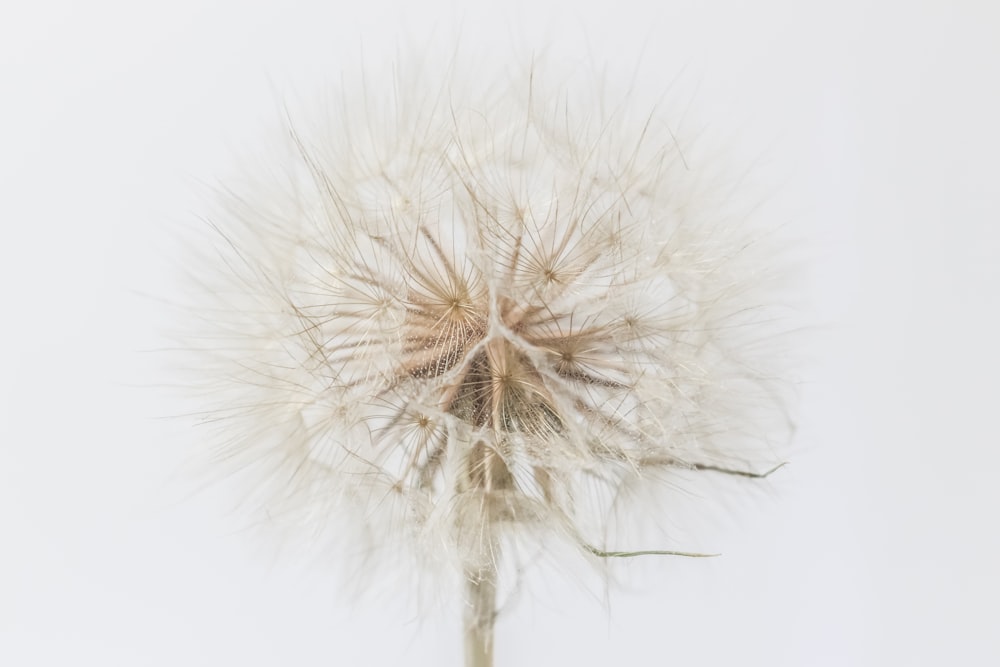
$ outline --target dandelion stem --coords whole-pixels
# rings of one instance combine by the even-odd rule
[[[466,667],[493,667],[493,634],[495,615],[497,576],[496,565],[492,563],[480,571],[468,573],[466,578],[467,594],[467,606],[465,616],[465,641]]]

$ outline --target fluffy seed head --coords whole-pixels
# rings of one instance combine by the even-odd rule
[[[383,88],[372,83],[342,92],[320,122],[293,124],[286,157],[272,161],[255,183],[229,192],[226,212],[212,221],[220,236],[210,265],[196,265],[201,290],[211,295],[201,323],[199,373],[211,395],[211,417],[226,455],[261,472],[260,495],[272,515],[286,512],[337,540],[344,517],[358,518],[373,540],[416,549],[466,570],[482,566],[505,536],[522,531],[542,538],[557,536],[581,545],[600,544],[620,488],[655,471],[707,465],[737,467],[759,452],[739,447],[768,440],[764,425],[776,412],[757,354],[767,310],[757,291],[766,267],[754,262],[739,223],[712,194],[712,186],[657,112],[636,115],[625,100],[603,100],[594,85],[546,84],[534,71],[486,85],[401,72]]]

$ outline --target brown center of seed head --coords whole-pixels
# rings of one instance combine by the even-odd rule
[[[509,439],[514,436],[534,441],[556,438],[564,426],[541,374],[529,357],[519,346],[502,336],[489,337],[489,300],[485,294],[473,294],[468,285],[458,284],[436,299],[410,294],[406,327],[408,333],[404,347],[406,356],[405,373],[415,380],[432,381],[446,374],[451,375],[439,397],[437,408],[471,426],[476,434],[468,455],[466,470],[470,487],[487,492],[514,489],[514,478],[505,461],[503,452],[509,449]],[[498,305],[498,316],[505,329],[524,335],[523,320],[531,314],[505,298],[500,298]],[[564,362],[559,368],[571,366],[571,362]],[[536,342],[526,338],[529,345]]]

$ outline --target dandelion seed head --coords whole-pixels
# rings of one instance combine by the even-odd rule
[[[656,112],[639,116],[623,100],[604,100],[598,87],[544,81],[535,67],[482,86],[457,76],[400,71],[382,88],[372,83],[342,92],[320,122],[290,123],[287,152],[256,185],[228,194],[225,212],[213,218],[215,255],[195,268],[206,300],[199,331],[199,373],[213,405],[210,420],[223,454],[258,472],[261,504],[331,540],[348,540],[339,529],[350,515],[372,536],[468,571],[489,560],[496,544],[519,530],[584,546],[601,543],[619,489],[653,471],[753,462],[782,403],[771,394],[765,360],[748,341],[763,340],[768,301],[761,298],[762,269],[747,250],[748,236],[715,200],[666,120]]]

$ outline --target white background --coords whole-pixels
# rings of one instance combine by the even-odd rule
[[[592,53],[596,61],[643,50],[643,63],[697,81],[696,103],[727,131],[763,145],[809,259],[811,341],[800,393],[798,441],[789,466],[712,533],[722,559],[621,566],[631,585],[611,597],[610,607],[569,585],[542,586],[504,612],[498,627],[497,665],[1000,665],[1000,440],[995,418],[1000,374],[1000,230],[1000,14],[993,3],[965,1],[803,3],[786,0],[649,3],[502,3],[503,9],[398,3],[189,1],[155,4],[99,1],[18,3],[0,13],[0,665],[459,665],[461,653],[456,619],[423,620],[342,597],[332,570],[270,555],[233,522],[224,485],[199,492],[187,477],[184,425],[153,417],[171,412],[155,399],[156,367],[147,354],[167,306],[143,295],[165,291],[171,226],[190,223],[199,213],[198,182],[210,182],[266,128],[279,93],[337,80],[346,54],[383,59],[402,35],[421,39],[459,24],[464,40],[497,44],[498,60],[515,45],[549,44],[556,54]]]

